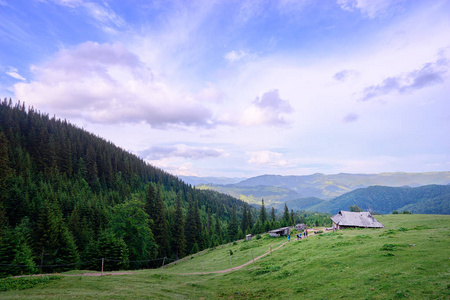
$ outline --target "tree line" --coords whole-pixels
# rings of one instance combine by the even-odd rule
[[[88,262],[82,268],[99,268],[98,258],[103,257],[118,261],[107,265],[110,269],[152,267],[152,260],[161,257],[177,258],[244,237],[248,233],[256,234],[284,225],[292,225],[296,222],[307,222],[307,217],[315,224],[322,219],[310,213],[287,211],[283,217],[276,218],[273,207],[269,217],[263,202],[259,209],[230,196],[207,190],[200,190],[184,183],[175,176],[148,164],[140,158],[103,139],[67,122],[26,107],[24,103],[4,99],[0,105],[0,262],[0,276],[38,272],[37,266],[52,265],[56,266],[45,271],[64,270],[81,266],[67,265],[76,262]]]

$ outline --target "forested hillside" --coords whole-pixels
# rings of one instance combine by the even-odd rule
[[[226,229],[235,207],[235,218],[241,217],[245,203],[229,196],[215,192],[194,189],[168,173],[147,164],[141,159],[106,141],[64,121],[55,119],[31,109],[26,109],[24,104],[14,104],[5,99],[0,106],[0,254],[0,263],[49,265],[71,263],[81,260],[86,261],[103,257],[121,260],[148,260],[160,257],[177,257],[237,238],[237,234],[228,237]]]
[[[320,224],[329,222],[327,216],[301,212],[295,214],[286,207],[284,215],[279,220],[273,212],[268,214],[264,204],[257,211],[246,203],[227,195],[212,191],[195,189],[185,184],[176,177],[147,164],[142,160],[107,141],[69,123],[41,113],[20,103],[15,104],[5,99],[0,106],[0,265],[0,275],[35,273],[41,265],[53,266],[42,271],[46,272],[70,268],[99,268],[99,258],[107,258],[113,261],[108,264],[109,269],[150,267],[155,265],[154,260],[165,257],[175,259],[197,251],[241,238],[248,233],[256,234],[283,225],[291,225],[299,221]]]
[[[356,205],[366,211],[372,211],[384,214],[392,213],[395,210],[400,211],[407,210],[413,213],[440,214],[450,214],[450,185],[428,185],[414,188],[408,187],[397,187],[375,186],[358,189],[328,201],[324,201],[308,208],[315,211],[329,212],[336,213],[340,210],[348,210],[351,205]]]

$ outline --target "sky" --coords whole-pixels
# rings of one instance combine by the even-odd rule
[[[65,119],[141,157],[149,163],[175,175],[230,177],[251,177],[265,174],[292,175],[351,173],[412,172],[450,171],[450,1],[366,0],[262,0],[258,1],[208,0],[171,1],[105,0],[0,0],[0,97],[13,99],[57,118]]]

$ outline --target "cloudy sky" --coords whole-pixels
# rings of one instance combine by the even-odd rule
[[[35,108],[78,125],[143,158],[150,163],[177,175],[248,177],[264,174],[297,175],[316,173],[356,173],[450,171],[450,1],[366,0],[265,0],[138,1],[106,0],[102,1],[76,0],[0,0],[0,96],[22,101]]]

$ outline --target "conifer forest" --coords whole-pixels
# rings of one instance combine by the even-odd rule
[[[264,207],[264,199],[258,208],[227,195],[208,190],[200,190],[186,184],[175,176],[148,164],[142,159],[64,120],[56,119],[18,102],[4,99],[0,105],[0,225],[0,276],[51,272],[75,269],[99,270],[102,257],[109,260],[105,266],[107,270],[150,268],[161,265],[162,260],[175,260],[190,254],[242,238],[248,233],[257,234],[272,229],[297,223],[324,224],[328,222],[328,215],[291,211],[285,206],[285,213],[276,214],[276,210]]]

